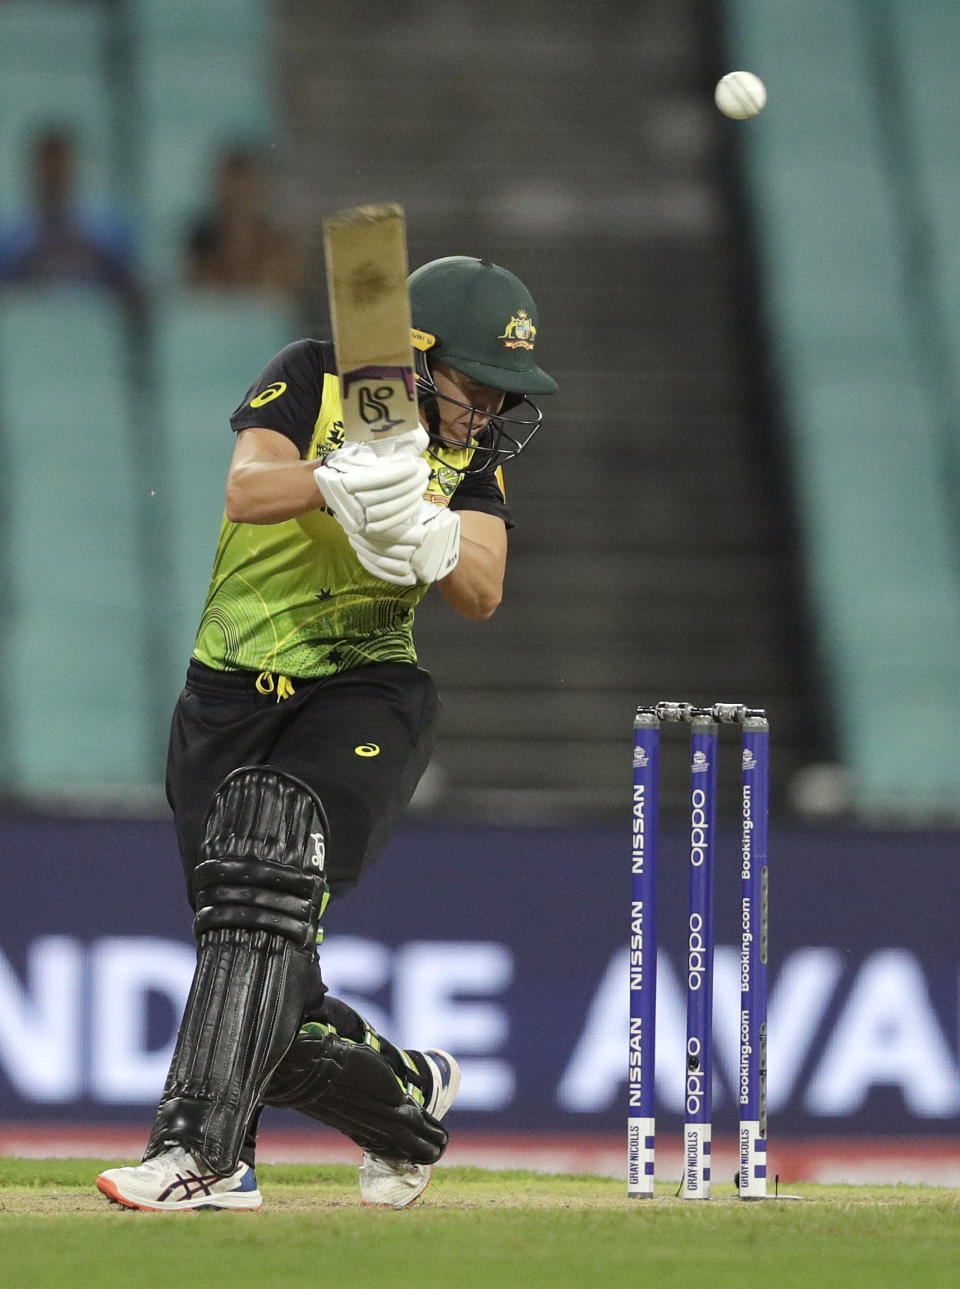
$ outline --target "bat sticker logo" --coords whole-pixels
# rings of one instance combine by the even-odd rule
[[[386,385],[373,389],[363,384],[358,390],[358,406],[361,417],[376,433],[387,433],[402,424],[402,418],[391,418],[388,403],[395,391],[391,386]]]

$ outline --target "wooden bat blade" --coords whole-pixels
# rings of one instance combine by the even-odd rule
[[[324,219],[324,241],[331,317],[342,396],[345,439],[366,441],[385,439],[416,428],[419,422],[413,364],[405,223],[402,207],[394,204],[359,206],[331,214]]]

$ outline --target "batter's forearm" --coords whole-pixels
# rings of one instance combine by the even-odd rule
[[[226,510],[228,519],[234,522],[256,524],[271,524],[294,518],[324,506],[325,502],[314,478],[315,461],[272,461],[255,460],[233,465],[228,476],[226,492]]]
[[[505,568],[506,547],[501,551],[475,539],[461,529],[460,555],[457,567],[437,584],[447,603],[458,612],[471,619],[480,621],[488,619],[496,610],[502,599]]]

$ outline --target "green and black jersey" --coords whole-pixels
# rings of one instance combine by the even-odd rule
[[[247,670],[293,677],[320,677],[365,664],[388,661],[417,662],[412,633],[415,607],[428,587],[395,587],[373,576],[361,566],[339,524],[322,508],[272,526],[223,521],[207,599],[193,654],[200,662],[219,670]],[[341,402],[333,346],[306,338],[289,345],[270,361],[230,419],[234,431],[261,426],[283,434],[295,444],[303,460],[313,459],[343,445]],[[473,450],[435,447],[427,458],[432,467],[426,499],[435,504],[496,515],[510,523],[499,472],[467,470]]]

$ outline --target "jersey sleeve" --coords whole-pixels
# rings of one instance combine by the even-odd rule
[[[499,468],[495,470],[468,471],[464,474],[449,503],[451,509],[477,511],[501,518],[508,528],[514,527],[511,512],[506,503],[502,477],[502,472]]]
[[[281,433],[294,442],[302,457],[309,447],[322,404],[325,375],[335,370],[329,347],[317,341],[306,339],[289,344],[270,361],[247,391],[241,404],[229,418],[233,431],[262,427]]]

